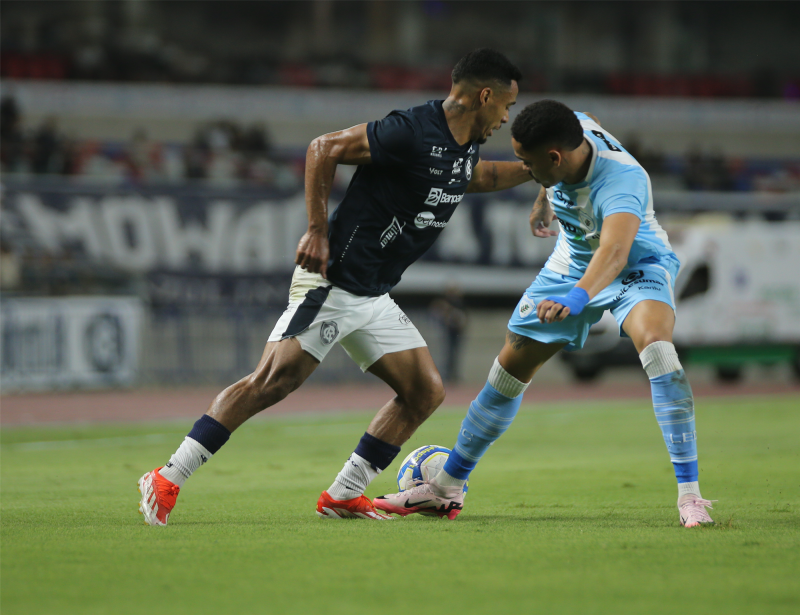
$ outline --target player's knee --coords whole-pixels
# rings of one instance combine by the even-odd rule
[[[640,348],[644,349],[654,343],[659,342],[667,342],[671,343],[672,339],[671,335],[663,334],[659,332],[655,331],[645,331],[640,341]]]
[[[437,372],[432,374],[427,375],[423,382],[416,382],[409,389],[404,396],[408,404],[414,411],[424,415],[424,419],[437,409],[445,399],[445,389],[440,375]]]

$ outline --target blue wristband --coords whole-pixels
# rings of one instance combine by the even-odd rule
[[[574,287],[564,296],[549,296],[544,299],[549,300],[559,304],[570,309],[570,315],[576,316],[581,313],[581,312],[590,299],[588,293],[583,289],[578,287]]]

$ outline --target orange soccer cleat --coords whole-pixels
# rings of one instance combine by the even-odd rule
[[[175,505],[180,490],[179,486],[169,481],[158,472],[160,467],[141,477],[138,482],[139,490],[142,495],[138,510],[144,517],[145,524],[153,526],[166,526],[169,515]]]
[[[392,520],[392,516],[382,514],[377,511],[370,500],[366,496],[362,495],[356,498],[341,501],[332,499],[327,491],[323,491],[317,503],[316,513],[320,518],[327,519],[358,518],[377,520]]]

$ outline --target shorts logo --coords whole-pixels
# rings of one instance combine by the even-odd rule
[[[321,324],[320,332],[320,336],[323,344],[327,345],[332,343],[337,337],[339,332],[337,323],[334,321],[326,321]]]
[[[519,317],[523,318],[527,317],[529,314],[533,313],[535,307],[532,301],[526,296],[520,302],[518,313],[519,312]]]
[[[404,314],[400,314],[399,318],[399,322],[402,324],[407,325],[411,323],[411,321],[409,317],[408,317]]]
[[[628,274],[622,281],[622,285],[627,285],[632,283],[638,280],[643,277],[644,273],[642,270],[636,270]]]

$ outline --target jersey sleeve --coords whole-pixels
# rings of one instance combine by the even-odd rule
[[[416,160],[418,137],[416,123],[405,113],[395,111],[380,120],[368,123],[367,128],[367,134],[373,163],[386,166],[403,166],[411,164]]]
[[[649,194],[646,174],[641,169],[633,167],[631,169],[617,175],[612,181],[608,181],[598,189],[594,199],[598,206],[599,214],[604,218],[616,213],[630,213],[635,215],[641,220],[645,218]]]

